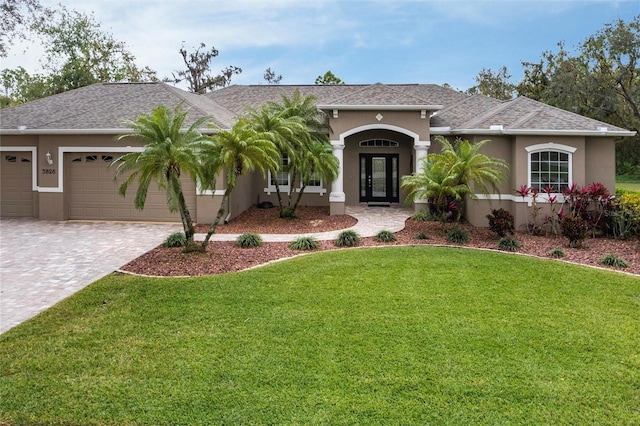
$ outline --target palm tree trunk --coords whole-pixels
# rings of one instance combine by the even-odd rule
[[[219,210],[215,219],[212,223],[208,232],[202,244],[202,250],[205,252],[211,237],[215,232],[216,228],[225,212],[225,205],[234,186],[229,187],[229,185],[225,191]]]
[[[187,247],[194,245],[194,237],[195,231],[190,213],[187,206],[186,201],[182,192],[180,192],[179,197],[179,205],[182,222],[185,235],[187,242]]]
[[[305,189],[307,185],[303,184],[298,194],[298,196],[293,207],[293,208],[294,213],[301,199]]]
[[[284,206],[283,206],[281,193],[279,183],[277,177],[277,172],[273,170],[270,170],[270,172],[275,184],[277,198],[279,206],[280,212],[280,214],[282,214]]]

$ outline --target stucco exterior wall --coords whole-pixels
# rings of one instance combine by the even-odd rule
[[[600,138],[586,138],[585,143],[585,176],[582,185],[586,185],[595,182],[601,182],[611,193],[615,193],[615,143],[613,138]]]
[[[430,134],[430,129],[429,112],[427,112],[425,119],[421,118],[421,111],[386,111],[382,109],[380,110],[354,111],[338,111],[338,118],[333,118],[331,110],[329,113],[331,118],[329,123],[331,128],[330,139],[334,140],[338,139],[340,135],[346,132],[359,127],[369,125],[391,125],[403,128],[418,134],[421,140],[429,140]],[[379,113],[382,118],[379,121],[377,117]]]

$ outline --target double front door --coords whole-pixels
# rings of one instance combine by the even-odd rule
[[[360,154],[360,202],[399,202],[399,187],[398,154]]]

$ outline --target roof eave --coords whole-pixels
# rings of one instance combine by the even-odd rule
[[[452,134],[481,134],[516,135],[555,136],[580,136],[603,137],[622,137],[633,136],[637,133],[635,131],[617,130],[565,130],[543,129],[456,129],[451,131]]]
[[[370,110],[415,111],[420,111],[424,110],[433,111],[437,111],[443,109],[443,105],[368,105],[361,105],[339,104],[323,104],[316,107],[321,110]]]
[[[128,128],[90,129],[92,128],[84,129],[39,129],[35,128],[33,129],[0,129],[0,135],[119,135],[131,133],[132,129]],[[200,128],[199,131],[204,134],[214,134],[218,132],[218,130],[214,128]]]

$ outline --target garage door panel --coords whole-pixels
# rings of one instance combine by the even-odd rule
[[[31,152],[2,152],[0,159],[0,216],[5,217],[33,217],[33,207],[34,203],[33,198],[32,169],[32,156]]]
[[[137,182],[130,184],[125,197],[119,196],[119,188],[126,176],[120,177],[114,182],[115,168],[108,167],[113,158],[118,158],[121,154],[112,154],[89,153],[69,155],[67,159],[68,210],[70,219],[107,220],[166,221],[180,221],[179,213],[170,213],[166,203],[166,194],[164,190],[159,190],[155,181],[150,185],[143,212],[135,209],[134,204],[135,194],[138,187]],[[189,210],[195,215],[196,196],[195,184],[189,179],[183,179],[183,189]]]

